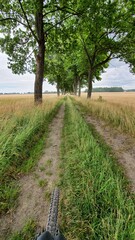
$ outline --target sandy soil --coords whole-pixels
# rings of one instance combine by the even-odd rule
[[[10,231],[12,232],[19,231],[29,219],[35,219],[38,223],[41,228],[46,226],[47,219],[49,207],[49,201],[48,196],[56,185],[58,181],[59,171],[59,156],[60,150],[61,130],[63,126],[64,110],[64,106],[62,106],[59,111],[57,115],[54,119],[50,125],[50,130],[49,135],[44,153],[37,165],[36,170],[32,173],[26,176],[22,177],[19,181],[21,192],[18,201],[18,206],[15,212],[9,213],[0,219],[0,239],[2,240],[6,239],[5,234]]]
[[[112,128],[106,124],[106,123],[91,116],[86,116],[85,118],[88,123],[92,124],[99,133],[104,139],[107,143],[109,145],[110,145],[116,156],[118,160],[118,161],[122,166],[124,170],[126,175],[128,178],[130,182],[131,191],[134,192],[135,192],[135,139],[125,134],[123,134]]]

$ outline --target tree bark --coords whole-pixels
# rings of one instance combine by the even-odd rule
[[[78,77],[78,88],[79,86],[78,94],[79,98],[81,95],[81,80],[79,76]]]
[[[57,81],[57,96],[60,96],[60,92],[59,83]]]
[[[36,57],[36,73],[35,77],[34,94],[34,99],[36,104],[41,103],[42,103],[42,89],[44,73],[44,66],[45,48],[45,39],[44,35],[43,20],[43,0],[37,0],[38,7],[37,10],[35,18],[36,31],[38,39],[38,51]]]
[[[74,95],[77,95],[77,90],[78,82],[77,75],[74,80],[73,87]]]
[[[91,69],[90,69],[88,73],[88,89],[87,98],[91,98],[92,91],[92,87],[93,73]]]
[[[35,103],[42,103],[42,87],[43,83],[44,71],[44,54],[45,56],[44,52],[45,52],[44,44],[41,44],[41,46],[39,46],[39,52],[36,58],[36,72],[35,79],[34,94]]]

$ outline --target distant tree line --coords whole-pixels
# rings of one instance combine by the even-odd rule
[[[93,88],[93,90],[91,91],[96,92],[124,92],[124,89],[121,87],[109,87],[111,88],[105,87],[104,88],[102,87],[98,88]]]
[[[125,91],[127,92],[135,92],[135,89],[129,89],[127,90]]]

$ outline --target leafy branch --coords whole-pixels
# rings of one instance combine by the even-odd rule
[[[38,43],[39,41],[39,40],[34,32],[31,27],[28,19],[25,11],[22,5],[21,0],[18,0],[19,3],[22,11],[24,15],[26,21],[28,25],[28,27],[30,30],[33,36]]]
[[[6,18],[0,19],[1,23],[3,21],[12,21],[20,23],[22,25],[27,28],[29,26],[27,25],[16,18],[8,17]]]

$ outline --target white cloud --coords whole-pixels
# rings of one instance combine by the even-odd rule
[[[101,75],[102,79],[101,81],[95,81],[94,86],[95,87],[123,87],[124,89],[128,89],[135,88],[135,75],[134,75],[130,72],[128,64],[123,63],[125,62],[120,61],[117,59],[111,61],[109,67],[106,71],[106,72]]]

